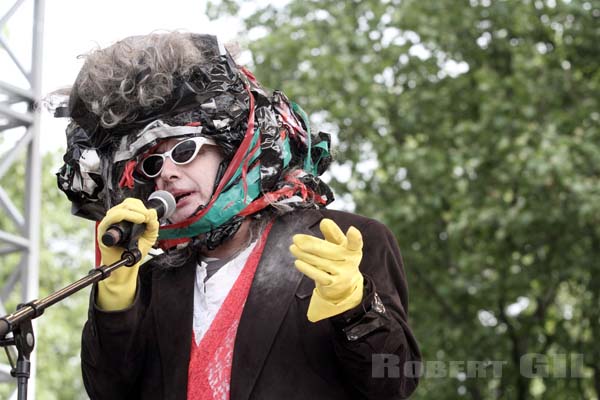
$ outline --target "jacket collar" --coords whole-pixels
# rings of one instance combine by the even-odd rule
[[[274,224],[266,244],[241,317],[236,337],[231,375],[230,398],[234,400],[245,400],[249,398],[277,332],[290,305],[303,275],[294,266],[294,259],[289,250],[293,235],[298,233],[315,234],[318,229],[317,223],[324,217],[317,209],[303,212],[294,212],[279,218]]]
[[[193,310],[194,286],[196,270],[196,263],[193,259],[185,265],[163,273],[159,272],[153,274],[153,284],[158,287],[153,291],[155,297],[152,301],[162,306],[154,308],[156,325],[157,339],[161,361],[165,392],[163,395],[165,399],[185,399],[187,395],[187,387],[188,369],[191,349]],[[146,351],[153,352],[152,348]]]

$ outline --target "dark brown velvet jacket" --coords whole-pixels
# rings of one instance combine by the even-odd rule
[[[247,299],[236,336],[231,377],[230,400],[286,399],[400,399],[408,397],[417,386],[416,373],[405,375],[404,362],[420,361],[419,349],[407,321],[407,286],[402,261],[395,238],[387,228],[376,221],[349,213],[327,210],[295,211],[278,219],[271,230]],[[178,268],[166,270],[157,266],[158,260],[153,260],[140,268],[138,291],[133,305],[124,311],[104,312],[96,309],[92,299],[88,321],[83,330],[82,364],[85,386],[91,399],[186,399],[192,328],[193,295],[196,266],[195,261]],[[295,269],[289,249],[293,234],[304,233],[322,237],[317,223],[324,217],[333,219],[345,233],[351,224],[361,231],[364,243],[360,269],[365,277],[365,295],[361,305],[338,316],[315,323],[308,322],[306,313],[315,283]],[[378,356],[391,362],[390,367],[382,369]],[[386,310],[375,305],[378,297]]]

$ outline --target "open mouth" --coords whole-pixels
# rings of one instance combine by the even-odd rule
[[[179,203],[179,201],[187,197],[193,193],[191,192],[187,192],[189,193],[183,193],[176,196],[175,197],[176,203]]]

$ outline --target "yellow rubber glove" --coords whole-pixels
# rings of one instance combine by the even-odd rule
[[[104,218],[98,226],[98,243],[101,254],[101,263],[105,265],[111,264],[121,259],[121,256],[125,249],[121,247],[106,247],[101,240],[102,236],[111,225],[125,220],[137,224],[146,224],[145,231],[138,241],[138,248],[142,254],[141,260],[143,260],[158,238],[159,225],[156,210],[146,208],[140,199],[126,198],[123,202],[109,210]],[[98,287],[97,304],[102,310],[111,311],[124,309],[132,304],[136,290],[138,269],[142,261],[131,267],[123,266],[112,272],[109,277],[99,282]]]
[[[323,219],[320,224],[320,229],[325,239],[320,239],[314,236],[301,234],[294,235],[290,251],[297,259],[294,264],[298,270],[315,281],[315,288],[312,295],[307,314],[308,319],[313,323],[329,317],[340,314],[360,304],[363,297],[363,277],[359,270],[359,265],[362,258],[362,236],[359,230],[351,226],[345,235],[334,221],[327,219]]]

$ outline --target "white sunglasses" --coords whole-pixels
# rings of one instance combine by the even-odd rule
[[[149,155],[140,162],[140,171],[148,178],[155,178],[160,174],[163,168],[165,159],[170,158],[175,165],[184,165],[190,163],[197,155],[201,148],[205,145],[217,145],[213,140],[202,137],[192,137],[194,138],[184,139],[178,143],[169,150],[163,153],[157,153]]]

